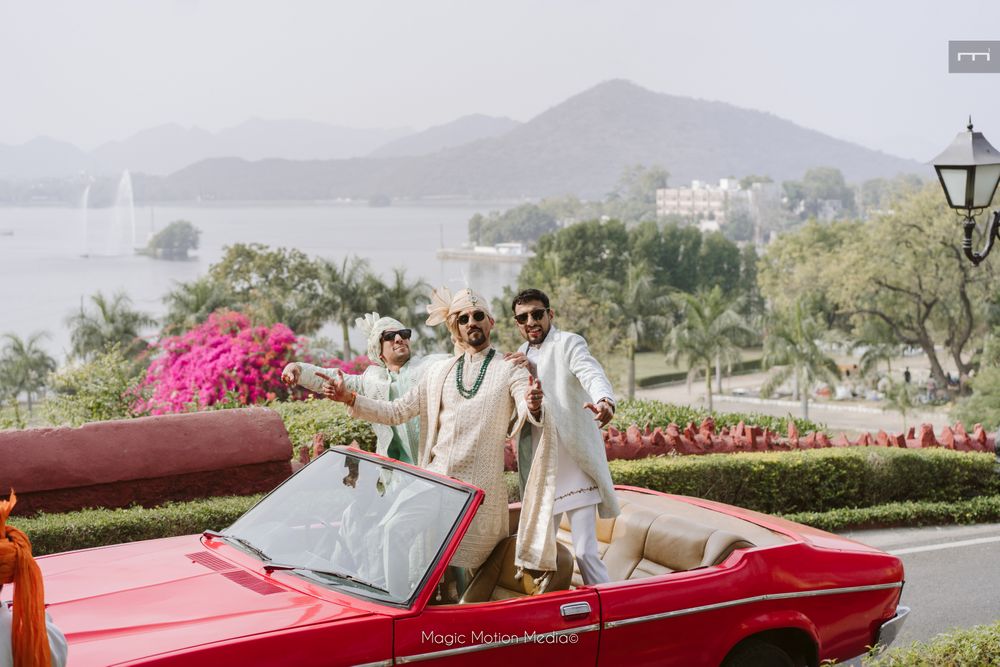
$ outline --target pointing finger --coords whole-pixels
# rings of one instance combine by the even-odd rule
[[[600,413],[600,410],[592,403],[586,403],[583,407],[588,410],[592,412],[596,415]]]

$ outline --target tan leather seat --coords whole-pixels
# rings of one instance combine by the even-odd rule
[[[501,600],[561,590],[567,590],[570,586],[574,566],[572,553],[564,545],[557,543],[557,570],[549,575],[547,583],[543,582],[544,590],[539,590],[539,580],[542,573],[532,570],[525,570],[521,578],[516,578],[517,569],[514,563],[516,547],[516,536],[511,536],[500,542],[477,572],[461,599],[461,604]]]
[[[607,567],[611,581],[642,578],[719,564],[737,549],[776,544],[786,541],[782,536],[750,522],[664,496],[619,490],[618,495],[622,512],[616,519],[597,519],[598,552]],[[567,519],[564,515],[558,536],[561,544],[568,545],[572,543]],[[584,584],[576,568],[571,581],[576,587]]]

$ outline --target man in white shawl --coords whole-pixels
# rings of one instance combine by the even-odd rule
[[[612,387],[601,365],[590,353],[586,341],[577,334],[559,330],[552,324],[553,315],[547,295],[535,288],[519,292],[512,302],[512,309],[518,329],[525,341],[518,353],[526,357],[547,389],[546,406],[547,415],[553,424],[557,455],[550,459],[555,469],[555,494],[553,504],[553,531],[557,531],[562,514],[566,513],[570,525],[575,556],[585,585],[604,583],[609,580],[607,569],[599,555],[596,535],[595,506],[602,519],[617,516],[620,510],[608,467],[603,438],[600,431],[613,417],[615,406]],[[545,464],[533,461],[541,436],[540,428],[522,431],[518,448],[518,463],[522,487],[536,471],[533,467]]]
[[[504,360],[489,343],[494,320],[486,300],[468,288],[452,296],[447,289],[436,290],[428,307],[428,325],[447,324],[458,355],[430,365],[414,388],[393,402],[371,400],[346,388],[341,372],[325,388],[326,397],[348,404],[351,416],[387,424],[399,424],[419,415],[420,423],[419,465],[432,471],[451,476],[481,488],[485,493],[484,500],[450,564],[462,568],[478,568],[508,532],[508,505],[503,473],[505,440],[518,434],[525,421],[544,429],[538,452],[542,458],[552,455],[542,407],[542,387],[527,370]],[[552,571],[556,569],[556,544],[550,527],[552,489],[547,489],[543,479],[530,480],[519,526],[515,564],[521,568]]]
[[[348,390],[378,400],[393,400],[406,394],[418,381],[422,373],[431,363],[448,358],[446,354],[436,354],[420,357],[411,354],[410,341],[412,330],[392,317],[380,317],[376,311],[357,319],[356,324],[366,336],[368,357],[374,363],[361,374],[344,376]],[[409,463],[416,463],[419,440],[419,420],[415,417],[404,423],[393,426],[373,423],[372,428],[377,438],[376,450],[378,454]],[[337,369],[324,368],[301,362],[287,364],[282,373],[282,379],[287,386],[300,385],[319,394],[323,391],[324,380],[317,374],[334,377]]]

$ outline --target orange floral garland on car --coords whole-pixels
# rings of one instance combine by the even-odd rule
[[[13,583],[15,587],[12,614],[12,654],[14,667],[48,667],[51,663],[50,647],[47,636],[44,603],[44,588],[40,569],[32,557],[30,541],[25,533],[11,526],[5,524],[16,503],[16,496],[12,488],[9,500],[0,500],[0,585]]]

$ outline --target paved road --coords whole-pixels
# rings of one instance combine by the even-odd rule
[[[814,401],[809,402],[809,417],[814,421],[826,424],[828,433],[834,436],[842,430],[853,436],[862,430],[876,433],[880,428],[890,433],[902,431],[903,421],[898,412],[884,410],[879,402],[854,401],[850,402],[824,401]],[[801,403],[789,400],[764,400],[736,395],[732,392],[742,390],[757,391],[766,378],[765,374],[752,374],[725,379],[724,384],[724,394],[714,396],[714,409],[727,412],[754,412],[783,417],[790,414],[796,417],[802,416]],[[686,384],[682,383],[647,389],[637,389],[636,397],[698,407],[707,407],[704,385],[699,382],[693,384],[690,393]],[[943,426],[953,423],[944,411],[916,411],[907,415],[907,426],[931,423],[938,433]]]
[[[908,644],[916,640],[924,641],[940,633],[956,627],[966,627],[1000,620],[1000,524],[980,524],[976,525],[901,529],[854,531],[842,535],[898,555],[903,561],[906,581],[902,595],[902,603],[912,610],[895,645]]]

